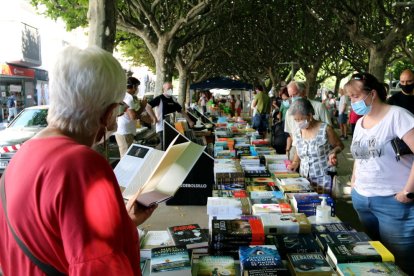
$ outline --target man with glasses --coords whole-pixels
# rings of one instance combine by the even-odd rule
[[[406,69],[401,73],[400,78],[400,86],[402,90],[402,91],[397,93],[393,95],[388,99],[388,103],[392,105],[396,105],[404,108],[408,110],[412,113],[414,114],[414,72],[410,69]]]

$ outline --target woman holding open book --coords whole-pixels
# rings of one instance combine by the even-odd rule
[[[366,73],[353,74],[350,81],[344,87],[351,100],[352,109],[359,115],[364,116],[357,121],[351,147],[351,152],[355,160],[351,183],[353,188],[351,193],[353,204],[361,222],[371,239],[380,241],[394,254],[397,265],[410,275],[414,275],[414,264],[412,257],[414,249],[414,154],[397,156],[393,149],[392,140],[397,137],[403,140],[413,152],[414,150],[414,115],[405,109],[398,106],[392,106],[385,103],[387,94],[383,84],[379,82],[373,75]]]
[[[60,55],[50,75],[50,106],[47,119],[48,125],[45,129],[24,144],[12,159],[3,177],[1,186],[3,209],[0,213],[0,264],[5,275],[78,275],[140,275],[139,245],[136,225],[145,221],[151,214],[154,208],[144,209],[132,203],[130,210],[126,209],[116,178],[111,167],[105,158],[90,148],[105,137],[106,132],[116,129],[116,119],[118,104],[124,99],[125,74],[119,62],[108,52],[96,47],[87,48],[83,50],[73,47],[67,47]]]
[[[328,170],[329,166],[337,166],[337,155],[345,147],[331,126],[324,123],[313,118],[314,112],[313,105],[306,99],[302,98],[294,101],[289,109],[289,111],[297,125],[297,130],[294,134],[297,142],[297,151],[291,164],[287,169],[296,170],[300,167],[299,171],[302,176],[307,178],[315,187],[319,193],[331,193],[332,180],[330,175],[328,175]]]

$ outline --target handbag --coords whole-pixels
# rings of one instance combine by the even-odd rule
[[[62,276],[66,275],[57,270],[56,268],[50,265],[45,263],[40,260],[35,256],[33,254],[20,238],[19,238],[14,230],[11,225],[9,221],[7,210],[7,204],[5,190],[5,172],[4,172],[1,178],[1,184],[0,188],[1,198],[3,208],[5,215],[6,220],[10,230],[15,240],[26,256],[48,276]]]
[[[398,161],[400,160],[400,156],[409,154],[413,154],[413,152],[411,150],[403,140],[397,137],[396,137],[391,140],[391,144],[394,151],[396,155],[396,160]]]

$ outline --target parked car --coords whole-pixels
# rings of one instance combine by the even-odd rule
[[[34,106],[23,109],[9,125],[4,130],[0,131],[0,175],[3,174],[4,170],[7,166],[15,153],[15,151],[10,152],[2,153],[4,148],[9,146],[20,145],[31,138],[47,126],[47,120],[48,106]]]

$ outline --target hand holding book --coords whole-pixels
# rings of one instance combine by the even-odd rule
[[[158,206],[157,204],[147,207],[140,204],[136,201],[129,201],[126,206],[129,216],[136,226],[138,226],[145,222],[152,214],[154,211]]]

